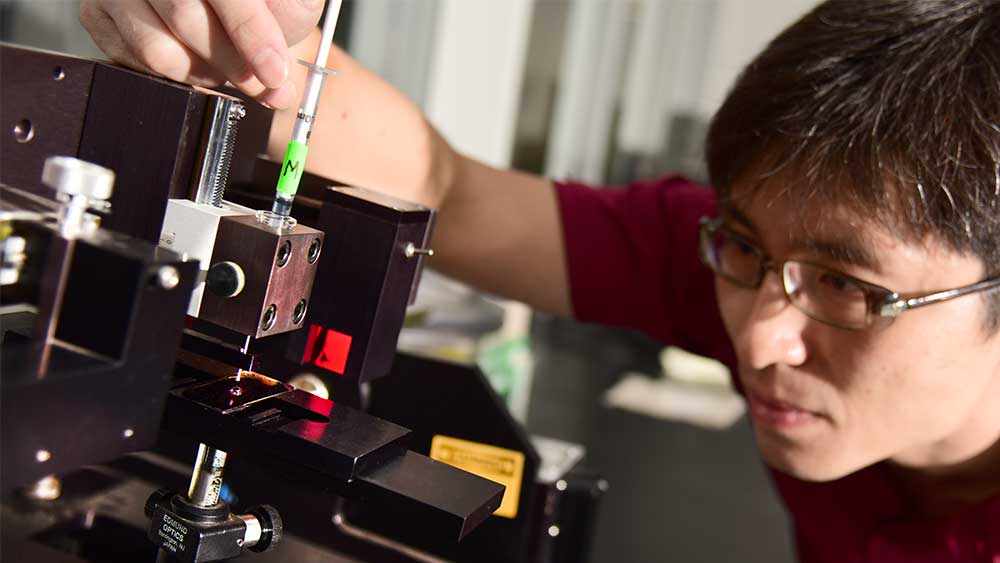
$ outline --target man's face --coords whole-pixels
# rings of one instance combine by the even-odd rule
[[[832,480],[888,458],[905,465],[924,467],[961,461],[995,442],[1000,434],[1000,418],[995,414],[1000,397],[1000,337],[984,333],[985,304],[981,296],[969,296],[903,313],[887,329],[852,331],[827,325],[811,319],[788,303],[778,274],[769,272],[758,290],[742,288],[716,276],[717,295],[724,323],[738,353],[740,381],[745,388],[758,446],[769,465],[806,480]],[[923,244],[902,243],[875,223],[862,221],[843,209],[795,209],[774,188],[767,188],[722,212],[725,225],[759,247],[778,264],[790,258],[815,263],[900,293],[904,298],[974,283],[983,278],[982,262],[977,258],[957,254],[931,239]],[[862,267],[829,255],[822,249],[857,246],[859,254],[868,254],[876,264]],[[733,192],[739,202],[739,185]]]

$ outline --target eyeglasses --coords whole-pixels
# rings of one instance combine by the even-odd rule
[[[789,259],[779,263],[766,256],[762,250],[723,226],[721,220],[702,217],[700,223],[700,243],[699,253],[701,260],[719,276],[738,286],[749,289],[759,289],[768,271],[779,272],[786,298],[796,308],[814,320],[847,330],[860,330],[868,328],[882,329],[890,325],[896,317],[904,311],[1000,287],[1000,276],[961,287],[904,299],[896,292],[812,263]]]

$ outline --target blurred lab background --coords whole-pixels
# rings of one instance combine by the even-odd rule
[[[611,186],[677,172],[705,181],[702,145],[707,123],[741,68],[779,31],[816,4],[815,0],[346,0],[335,41],[415,100],[449,141],[461,151],[497,167],[512,167],[557,178]],[[511,409],[531,433],[581,444],[587,449],[587,466],[605,476],[610,486],[600,508],[589,560],[633,562],[794,561],[788,522],[757,454],[741,402],[728,388],[719,367],[660,346],[642,336],[535,314],[522,305],[487,297],[433,274],[426,277],[399,345],[404,348],[480,364]],[[0,0],[0,40],[90,57],[102,57],[78,21],[79,2],[70,0]]]

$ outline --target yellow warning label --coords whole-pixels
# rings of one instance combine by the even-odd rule
[[[506,486],[506,490],[500,506],[493,514],[513,519],[517,513],[524,468],[524,453],[516,451],[436,434],[432,440],[430,458],[453,466]]]

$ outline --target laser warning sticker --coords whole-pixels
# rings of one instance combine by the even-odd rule
[[[442,462],[506,486],[506,489],[500,506],[493,514],[510,519],[516,518],[524,468],[524,453],[516,451],[441,435],[435,435],[432,440],[430,455],[432,459]]]

